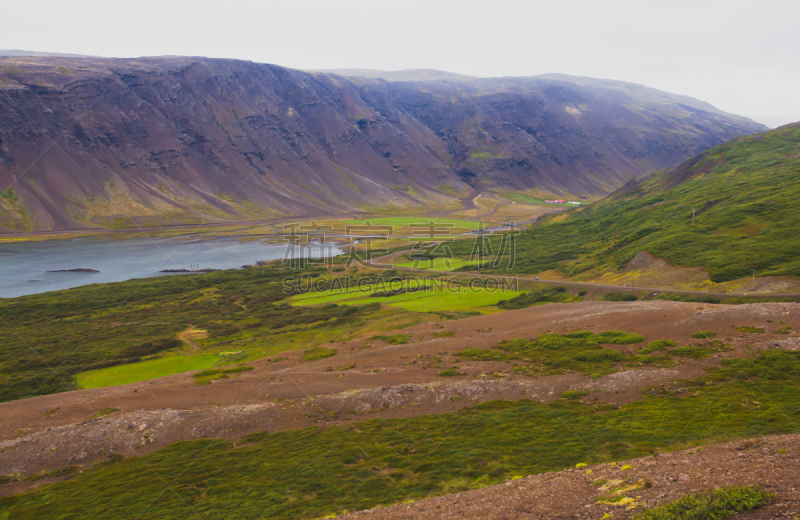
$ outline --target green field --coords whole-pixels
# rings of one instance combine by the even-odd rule
[[[398,267],[415,268],[428,270],[451,271],[456,271],[466,265],[471,265],[468,260],[457,258],[450,259],[438,258],[434,258],[429,260],[426,259],[417,261],[405,261],[393,264]]]
[[[334,290],[302,294],[292,297],[292,305],[300,307],[334,303],[346,305],[361,305],[369,303],[378,303],[393,307],[398,307],[413,312],[463,311],[496,312],[498,302],[511,299],[520,295],[519,291],[501,288],[493,289],[478,288],[474,289],[462,286],[444,287],[427,282],[425,286],[431,287],[431,290],[422,290],[394,295],[378,297],[370,296],[379,289],[373,285],[362,289]]]
[[[212,367],[219,361],[220,357],[212,355],[201,355],[193,356],[188,355],[184,356],[173,356],[139,362],[80,373],[76,377],[77,384],[82,388],[94,388],[126,384],[171,375],[188,371],[204,369]]]
[[[412,224],[416,225],[420,224],[424,226],[416,229],[424,230],[427,225],[431,222],[435,223],[437,229],[442,230],[472,230],[479,229],[480,225],[477,221],[436,217],[424,217],[388,216],[382,217],[369,218],[362,220],[349,220],[337,222],[341,225],[350,225],[354,226],[363,225],[366,219],[371,225],[390,226],[394,226],[397,228],[409,228]]]

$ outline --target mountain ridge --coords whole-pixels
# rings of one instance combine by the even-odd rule
[[[666,93],[622,87],[601,89],[555,78],[469,80],[456,90],[449,81],[396,82],[367,78],[352,78],[237,60],[176,57],[134,59],[20,56],[0,58],[0,187],[6,195],[0,208],[0,229],[19,231],[131,227],[373,212],[458,208],[471,192],[518,190],[579,195],[603,195],[638,174],[669,166],[728,139],[756,131],[763,126],[746,119],[678,103]]]

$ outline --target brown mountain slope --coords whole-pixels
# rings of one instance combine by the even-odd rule
[[[532,187],[555,193],[574,194],[603,194],[618,187],[633,176],[679,163],[694,150],[703,150],[735,137],[741,132],[748,133],[766,128],[747,119],[724,113],[705,103],[628,83],[555,75],[527,78],[497,78],[454,82],[396,83],[390,85],[407,107],[448,144],[459,172],[465,180],[501,189],[527,189]]]
[[[307,215],[347,214],[382,207],[406,208],[457,205],[471,190],[536,189],[547,192],[581,195],[604,194],[643,172],[673,164],[728,139],[762,129],[759,124],[720,112],[712,107],[648,89],[615,82],[594,82],[563,77],[391,83],[380,79],[351,78],[241,61],[170,57],[129,60],[93,58],[15,56],[0,60],[0,230],[37,230],[160,225]]]

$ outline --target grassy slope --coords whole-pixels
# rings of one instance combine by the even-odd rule
[[[541,225],[522,233],[517,242],[516,260],[512,273],[534,273],[557,268],[566,275],[579,277],[624,267],[638,252],[647,251],[676,265],[701,267],[709,271],[712,281],[721,282],[749,275],[755,268],[757,276],[774,275],[800,275],[800,234],[796,233],[800,211],[800,123],[751,137],[739,138],[710,150],[674,170],[657,174],[637,183],[630,183],[607,199],[585,209],[547,220]],[[470,244],[455,243],[452,250],[463,258],[468,256]],[[697,216],[692,224],[692,210]]]
[[[394,420],[372,420],[326,429],[313,428],[250,436],[237,446],[229,441],[208,439],[176,443],[154,453],[104,465],[76,476],[73,480],[49,485],[22,495],[0,499],[0,514],[15,518],[182,518],[200,515],[204,518],[317,518],[322,515],[446,493],[497,483],[514,476],[566,468],[580,462],[590,463],[636,457],[689,444],[797,431],[800,406],[800,352],[767,351],[752,359],[734,359],[724,362],[729,366],[697,380],[680,383],[668,390],[652,391],[643,400],[619,407],[563,401],[548,405],[527,401],[485,403],[459,412]]]
[[[175,276],[133,280],[126,282],[85,286],[68,290],[0,300],[0,321],[8,331],[0,344],[0,402],[73,389],[80,383],[90,387],[132,382],[189,370],[234,364],[284,351],[301,349],[359,334],[367,335],[412,325],[432,318],[426,314],[411,313],[398,308],[382,308],[374,301],[365,306],[338,306],[333,304],[292,308],[284,301],[289,295],[283,292],[283,277],[299,275],[276,267],[225,271],[195,276]],[[191,326],[208,331],[208,339],[196,339],[200,348],[196,351],[178,340],[178,334]],[[238,356],[225,355],[231,351],[240,352]],[[320,274],[307,270],[306,275]]]

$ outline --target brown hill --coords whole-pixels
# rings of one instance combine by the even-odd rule
[[[750,120],[722,113],[709,105],[630,84],[554,76],[447,81],[399,82],[313,73],[242,61],[171,57],[126,60],[60,56],[13,56],[0,59],[0,230],[38,230],[144,226],[309,215],[348,214],[380,208],[446,207],[476,191],[528,189],[579,196],[606,194],[637,174],[675,164],[713,145],[763,128]]]

